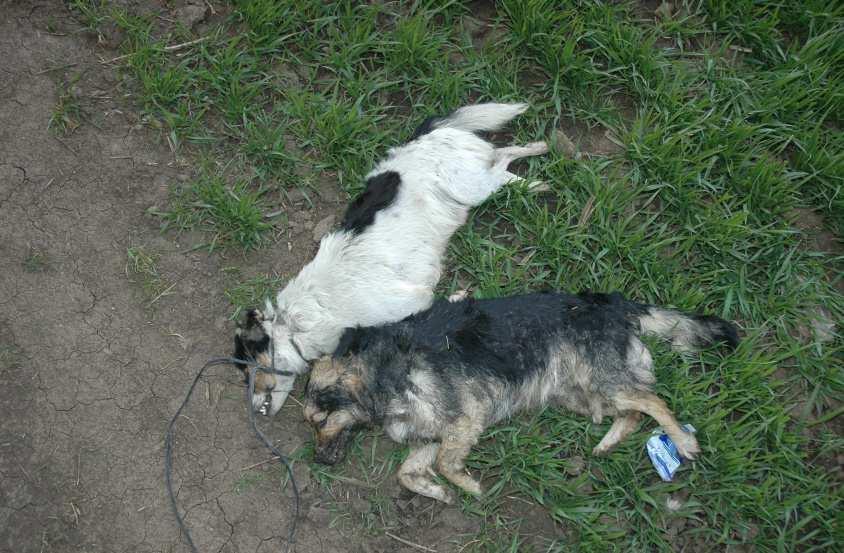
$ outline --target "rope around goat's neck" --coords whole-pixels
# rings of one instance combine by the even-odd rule
[[[270,451],[285,466],[294,494],[295,511],[288,535],[287,552],[293,546],[300,509],[300,501],[299,492],[289,458],[279,452],[258,428],[252,403],[252,397],[254,392],[256,372],[296,377],[297,373],[264,367],[255,362],[227,357],[210,359],[196,374],[182,402],[168,425],[165,437],[165,483],[171,507],[180,529],[183,533],[192,553],[199,553],[193,541],[190,533],[178,508],[172,482],[172,476],[173,464],[172,460],[174,427],[183,410],[187,405],[194,390],[203,374],[209,367],[230,364],[242,364],[250,367],[249,379],[246,393],[247,409],[251,426],[256,435]]]

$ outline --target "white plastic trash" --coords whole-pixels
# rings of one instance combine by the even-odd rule
[[[646,441],[646,449],[652,463],[656,469],[663,481],[670,482],[678,468],[685,460],[678,452],[675,444],[661,428],[654,430],[653,435]],[[696,429],[690,424],[685,424],[680,427],[687,433],[695,433]]]

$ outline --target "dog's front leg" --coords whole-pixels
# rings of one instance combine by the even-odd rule
[[[431,443],[412,448],[409,455],[398,471],[399,482],[406,488],[415,493],[449,504],[453,503],[454,499],[453,492],[434,482],[431,476],[433,472],[432,468],[440,447],[440,443]]]
[[[465,460],[472,448],[476,444],[483,429],[482,424],[465,416],[459,419],[456,423],[447,427],[443,433],[444,438],[437,456],[437,470],[452,483],[469,493],[477,496],[483,494],[481,484],[469,475],[465,467]]]

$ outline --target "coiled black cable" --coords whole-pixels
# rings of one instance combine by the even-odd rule
[[[251,426],[254,432],[263,443],[281,462],[286,468],[294,494],[295,513],[289,529],[287,551],[292,547],[300,510],[300,497],[289,458],[279,452],[258,428],[251,399],[254,393],[255,377],[258,371],[285,376],[297,376],[297,373],[264,367],[255,362],[227,357],[210,359],[197,373],[192,382],[185,397],[168,426],[165,438],[165,482],[172,510],[190,548],[193,553],[199,553],[191,537],[190,533],[178,508],[172,484],[172,474],[173,464],[172,459],[174,427],[181,413],[188,403],[193,392],[202,375],[209,367],[232,364],[241,364],[250,367],[247,391],[247,409]]]

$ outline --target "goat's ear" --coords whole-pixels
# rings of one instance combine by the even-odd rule
[[[248,353],[244,344],[244,340],[242,336],[242,328],[236,328],[234,338],[234,347],[233,358],[242,360],[246,359]],[[236,363],[235,366],[244,374],[244,378],[246,378],[247,370],[247,366],[240,363]]]

